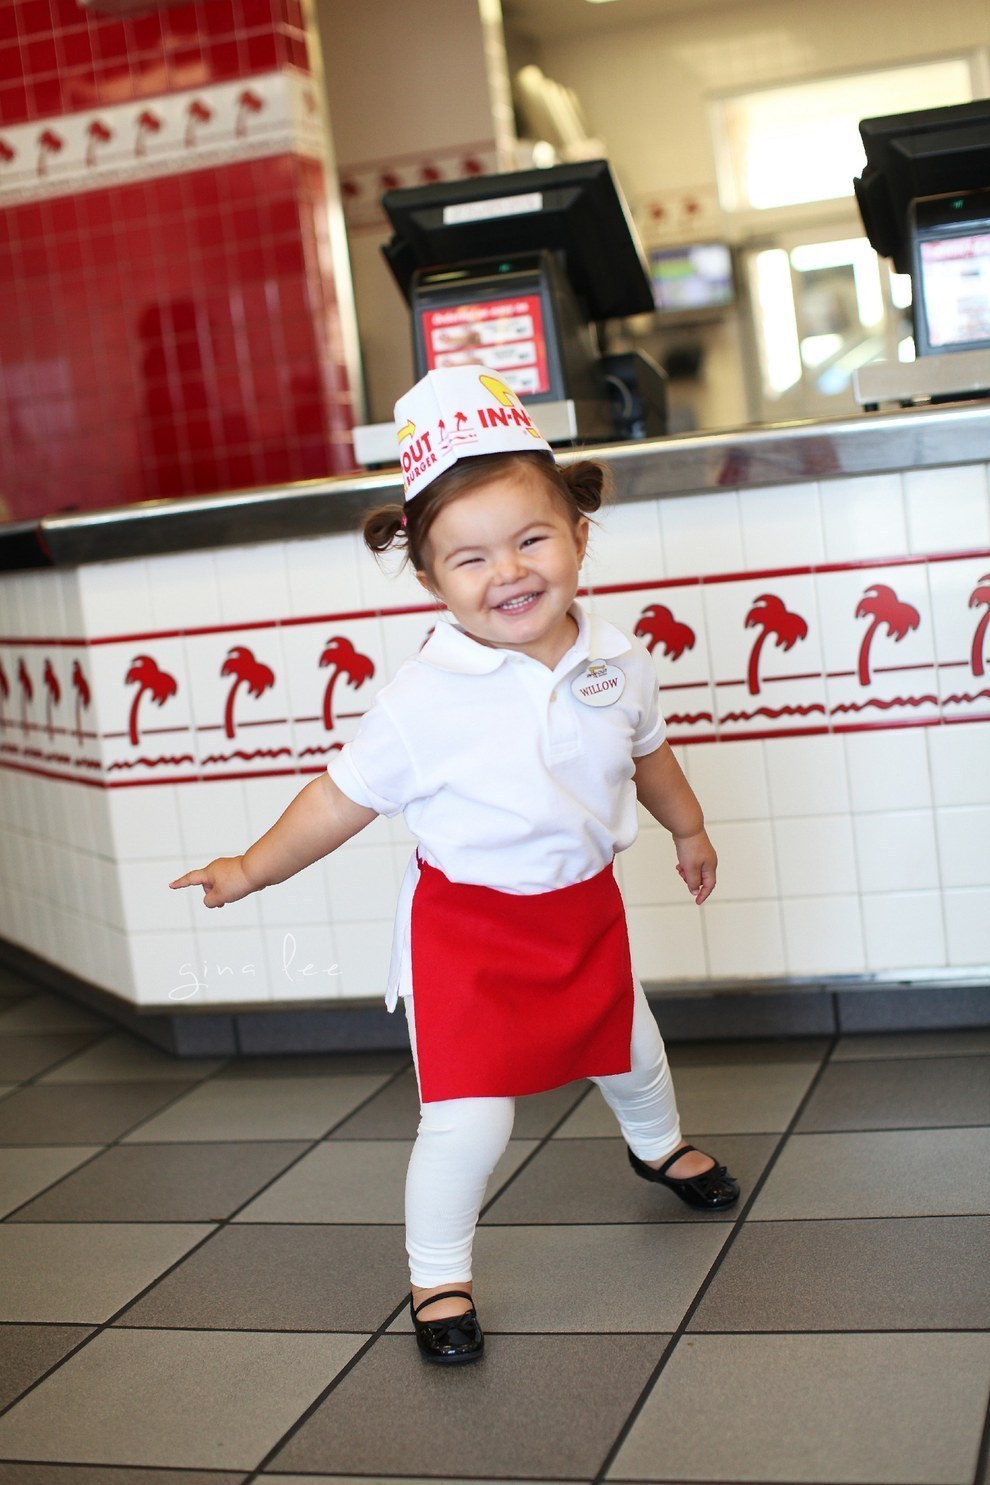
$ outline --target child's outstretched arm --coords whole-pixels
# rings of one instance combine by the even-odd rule
[[[634,780],[639,801],[673,836],[678,858],[677,870],[700,906],[710,895],[716,883],[717,855],[705,830],[703,811],[668,743],[664,742],[655,752],[635,760]]]
[[[206,867],[188,872],[169,884],[172,889],[198,885],[204,887],[204,905],[212,909],[239,900],[252,892],[283,881],[337,848],[377,818],[376,812],[353,802],[338,788],[327,774],[322,774],[304,787],[273,826],[241,856],[215,859]]]

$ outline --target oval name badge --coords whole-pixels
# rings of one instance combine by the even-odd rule
[[[591,660],[585,670],[571,685],[572,694],[582,703],[595,707],[603,707],[614,703],[621,696],[625,682],[625,676],[622,670],[602,660]]]

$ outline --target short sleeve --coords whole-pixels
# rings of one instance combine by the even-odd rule
[[[644,647],[633,639],[636,662],[635,666],[636,680],[641,689],[642,705],[640,721],[634,732],[631,751],[634,758],[645,757],[661,746],[666,736],[666,725],[661,711],[659,686],[653,661]]]
[[[408,750],[392,717],[380,700],[361,718],[354,739],[328,761],[327,772],[339,789],[356,804],[391,818],[402,812],[412,792],[412,771]]]

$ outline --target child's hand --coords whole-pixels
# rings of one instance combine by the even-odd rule
[[[674,841],[678,860],[677,871],[688,887],[698,905],[704,903],[714,889],[716,881],[717,855],[707,834],[703,829],[692,835],[681,837],[674,836]]]
[[[209,908],[222,907],[227,903],[239,900],[255,890],[244,870],[242,857],[218,858],[205,867],[188,872],[169,884],[172,889],[199,885],[204,887],[204,905]]]

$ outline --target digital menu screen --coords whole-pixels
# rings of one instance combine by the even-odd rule
[[[933,348],[990,342],[990,228],[968,234],[920,241],[921,288],[929,342]]]
[[[722,308],[732,304],[735,292],[730,248],[726,243],[713,242],[666,248],[657,248],[650,252],[649,259],[656,308],[661,311],[674,312]]]
[[[550,379],[541,300],[537,294],[494,300],[487,300],[420,311],[420,320],[428,370],[477,362],[498,373],[507,386],[519,396],[538,395],[550,391]]]

